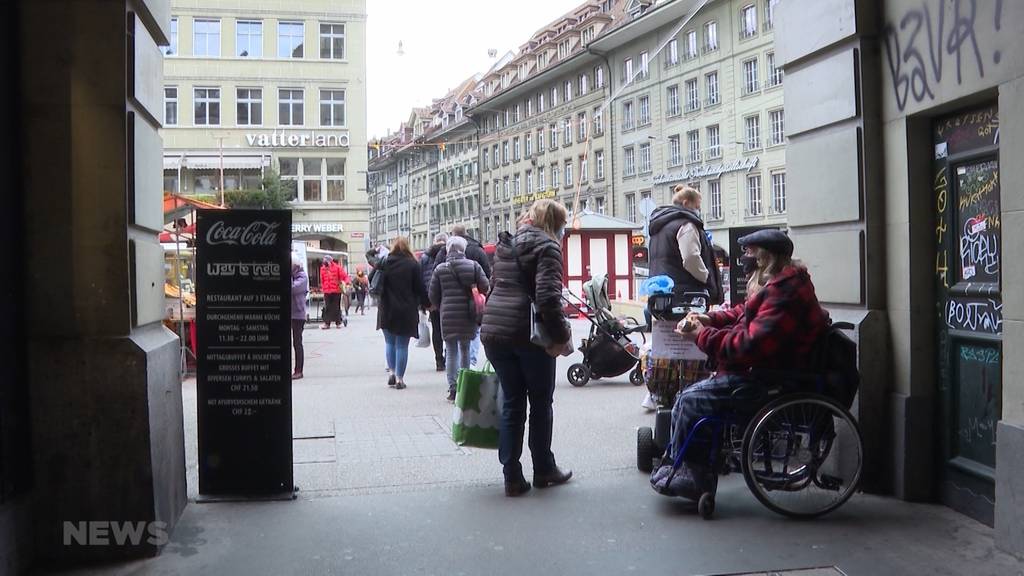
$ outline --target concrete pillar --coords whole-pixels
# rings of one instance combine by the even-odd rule
[[[162,223],[161,196],[162,144],[157,131],[162,114],[162,56],[156,43],[167,44],[169,0],[107,0],[103,1],[37,0],[22,2],[20,20],[20,86],[22,112],[19,145],[23,148],[24,248],[28,355],[34,467],[33,513],[36,561],[58,565],[156,554],[163,542],[148,530],[140,542],[103,545],[69,545],[67,525],[85,521],[158,522],[169,533],[183,510],[186,500],[178,341],[162,324],[163,254],[156,238]]]

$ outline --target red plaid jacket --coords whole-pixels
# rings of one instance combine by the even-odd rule
[[[790,370],[806,368],[811,349],[828,325],[829,317],[819,304],[808,271],[801,267],[789,266],[772,279],[756,294],[732,309],[709,313],[711,324],[700,331],[697,338],[698,347],[716,361],[720,372],[741,373],[753,368]]]

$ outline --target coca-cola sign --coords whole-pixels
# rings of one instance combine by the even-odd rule
[[[206,239],[207,244],[212,246],[219,245],[260,246],[274,246],[277,240],[277,230],[280,224],[263,221],[254,221],[245,226],[228,226],[221,220],[213,223],[207,232]]]

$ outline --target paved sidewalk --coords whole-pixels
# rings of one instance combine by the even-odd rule
[[[383,368],[383,341],[371,315],[352,317],[348,328],[323,331],[312,325],[305,332],[307,355],[306,378],[294,383],[295,472],[301,495],[294,502],[190,504],[162,555],[154,559],[79,573],[120,575],[451,574],[493,575],[604,574],[721,574],[815,568],[793,576],[845,575],[1024,575],[1024,565],[993,548],[992,530],[942,506],[909,504],[889,498],[858,495],[833,515],[810,522],[787,521],[758,505],[738,474],[722,479],[714,521],[702,521],[687,503],[655,494],[635,467],[635,428],[652,419],[638,407],[644,392],[630,385],[626,376],[573,389],[565,380],[565,368],[579,356],[560,360],[555,398],[554,451],[560,462],[576,472],[570,485],[531,492],[519,499],[504,498],[495,451],[459,448],[448,438],[451,412],[444,374],[435,372],[431,350],[411,348],[407,390],[388,389]],[[196,494],[195,382],[185,383],[186,445],[190,497]],[[588,324],[574,322],[576,339],[583,335]],[[523,460],[530,475],[528,450]]]

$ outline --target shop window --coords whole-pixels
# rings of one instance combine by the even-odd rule
[[[163,192],[178,193],[178,177],[177,170],[165,170],[163,176]]]
[[[330,158],[326,160],[327,166],[326,182],[327,190],[327,201],[332,202],[341,202],[345,200],[345,183],[344,179],[345,173],[345,158]]]

